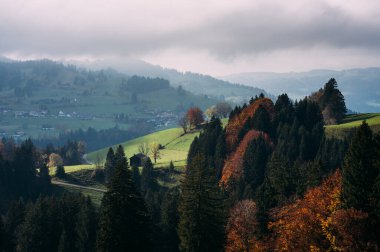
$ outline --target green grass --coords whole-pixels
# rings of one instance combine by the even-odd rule
[[[160,131],[150,134],[122,143],[121,144],[124,148],[126,155],[128,158],[139,152],[138,147],[141,143],[145,143],[149,144],[155,142],[156,142],[164,146],[164,149],[160,150],[160,157],[155,165],[157,167],[164,166],[168,166],[171,160],[177,169],[181,169],[185,166],[186,162],[187,154],[190,146],[194,138],[199,135],[199,131],[190,132],[184,135],[181,128],[173,128],[169,129]],[[98,151],[94,152],[88,154],[87,157],[91,162],[95,162],[99,154],[100,159],[104,161],[108,148],[105,148]]]
[[[95,169],[95,165],[89,164],[83,164],[81,165],[65,166],[65,173],[71,173],[83,170]],[[50,175],[54,175],[55,173],[55,167],[51,167],[49,170]]]
[[[373,131],[378,132],[380,131],[380,114],[378,113],[368,113],[366,114],[360,114],[350,115],[346,116],[343,120],[343,123],[336,125],[329,125],[325,127],[325,131],[327,136],[331,137],[335,137],[342,138],[348,134],[356,127],[360,126],[364,120],[365,120],[372,129]]]

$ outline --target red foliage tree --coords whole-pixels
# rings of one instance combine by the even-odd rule
[[[204,122],[204,120],[203,113],[201,109],[197,107],[191,107],[187,112],[186,116],[189,123],[192,128],[194,128],[203,122]]]

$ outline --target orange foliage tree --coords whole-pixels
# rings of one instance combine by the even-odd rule
[[[189,109],[186,114],[187,119],[190,125],[190,127],[192,127],[194,128],[200,124],[204,121],[203,113],[201,109],[197,107],[193,107]]]
[[[255,202],[251,200],[244,200],[239,202],[234,206],[230,212],[228,222],[226,228],[227,243],[226,244],[226,251],[230,252],[237,251],[253,251],[255,246],[256,238],[256,232],[258,224],[256,218],[256,214],[257,210]]]
[[[254,130],[249,130],[235,151],[230,156],[226,161],[222,171],[222,177],[220,181],[220,185],[228,186],[228,182],[232,179],[237,180],[242,176],[243,170],[243,157],[247,148],[249,144],[253,139],[257,139],[261,134],[267,142],[271,142],[269,136],[265,133]]]
[[[229,120],[229,122],[226,127],[226,142],[228,151],[233,151],[237,143],[240,130],[241,130],[248,119],[254,117],[255,114],[257,109],[261,106],[266,109],[269,113],[269,114],[273,116],[274,114],[274,106],[272,101],[268,98],[260,98],[253,103],[251,104],[247,107],[240,113]]]
[[[368,215],[360,211],[353,209],[346,210],[342,208],[341,196],[342,184],[341,172],[338,170],[329,177],[318,187],[308,190],[303,199],[299,199],[295,203],[274,209],[271,213],[271,217],[274,221],[269,224],[269,229],[273,231],[274,237],[274,249],[284,251],[346,251],[351,249],[360,251],[364,249],[368,249],[366,239],[362,234],[365,234],[365,225]]]

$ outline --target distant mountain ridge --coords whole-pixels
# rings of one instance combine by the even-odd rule
[[[181,86],[186,90],[199,95],[207,95],[219,99],[224,99],[232,102],[239,103],[246,102],[249,98],[262,93],[269,97],[273,97],[266,90],[249,85],[244,85],[215,78],[211,76],[189,72],[180,72],[174,69],[170,69],[148,63],[142,60],[130,59],[125,59],[121,60],[102,60],[91,62],[79,61],[65,62],[67,63],[71,63],[91,69],[98,69],[96,70],[111,68],[117,71],[130,76],[135,75],[150,77],[159,77],[169,80],[171,85],[175,87]]]
[[[372,68],[361,68],[342,70],[338,71],[334,70],[314,70],[306,72],[272,73],[274,72],[261,72],[241,73],[224,76],[219,78],[227,81],[234,82],[257,87],[264,89],[270,93],[277,95],[283,93],[287,93],[292,99],[299,99],[304,97],[317,90],[327,82],[331,78],[336,78],[339,88],[345,97],[348,109],[358,112],[376,112],[380,111],[380,67],[374,67]]]

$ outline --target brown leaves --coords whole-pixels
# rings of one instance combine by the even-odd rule
[[[255,202],[251,200],[244,200],[239,202],[238,202],[230,212],[230,215],[226,229],[227,237],[226,251],[253,251],[255,244],[256,239],[255,235],[258,224],[256,218],[256,213],[257,211]]]
[[[367,238],[365,233],[368,214],[362,212],[354,209],[342,209],[341,194],[342,186],[340,170],[338,170],[319,186],[308,191],[305,195],[303,199],[299,199],[295,203],[274,209],[270,216],[275,220],[269,224],[269,228],[273,231],[275,238],[275,249],[283,251],[306,251],[310,250],[315,251],[351,251],[349,250],[360,251],[370,249],[370,243],[367,244]]]

